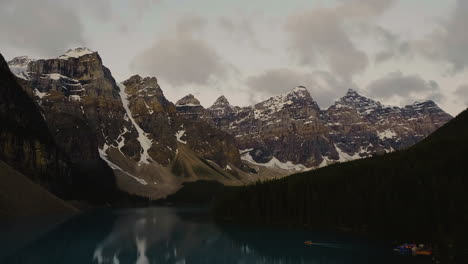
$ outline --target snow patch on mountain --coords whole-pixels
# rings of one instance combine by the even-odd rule
[[[186,131],[183,129],[178,131],[177,131],[175,135],[178,142],[182,143],[183,144],[187,144],[187,141],[183,141],[181,138],[185,135]]]
[[[150,106],[149,107],[145,101],[144,102],[146,109],[147,107],[148,112],[150,115],[154,113],[154,112]]]
[[[335,103],[334,107],[338,109],[346,107],[347,108],[355,108],[360,115],[368,115],[378,109],[385,108],[380,102],[364,97],[359,94],[353,89],[349,89],[344,97],[343,97]]]
[[[285,95],[288,96],[305,97],[311,96],[310,95],[306,87],[302,86],[297,86],[294,88]]]
[[[70,101],[75,102],[80,102],[81,100],[81,96],[79,95],[71,95],[68,97]]]
[[[385,131],[381,131],[379,132],[378,130],[377,135],[381,140],[389,139],[397,137],[396,131],[395,133],[393,130],[387,129]]]
[[[137,181],[139,183],[143,185],[148,185],[148,183],[144,180],[137,177],[127,172],[114,163],[109,160],[106,152],[109,148],[110,147],[106,144],[104,144],[102,148],[98,148],[99,155],[101,159],[105,161],[111,169],[121,171],[121,172]]]
[[[303,171],[309,168],[301,164],[294,164],[290,161],[284,162],[279,161],[276,157],[273,157],[269,162],[265,163],[257,163],[250,154],[248,150],[240,150],[240,153],[242,153],[241,159],[255,165],[276,169],[281,169],[291,171]]]
[[[29,73],[27,70],[27,68],[30,62],[36,61],[36,59],[31,58],[27,56],[19,56],[21,57],[16,57],[7,63],[9,67],[11,72],[18,77],[27,80],[29,80]]]
[[[195,98],[192,94],[190,94],[182,98],[176,102],[176,107],[201,107],[200,102],[199,100]]]
[[[138,133],[138,137],[137,139],[139,142],[141,146],[142,150],[140,159],[139,163],[143,163],[147,164],[152,161],[151,157],[149,156],[148,151],[151,148],[152,144],[152,140],[148,138],[148,134],[143,131],[143,130],[134,119],[130,109],[129,106],[128,96],[126,92],[125,91],[125,85],[121,83],[118,85],[120,89],[120,95],[122,102],[124,108],[126,112],[128,117]]]
[[[59,59],[63,59],[65,60],[71,58],[78,58],[82,56],[95,53],[95,52],[85,47],[78,47],[80,48],[70,49],[64,54],[58,57]]]
[[[34,95],[40,98],[41,99],[42,99],[49,94],[46,92],[40,92],[37,88],[35,89],[34,90]]]
[[[125,146],[125,139],[124,135],[130,132],[124,125],[124,128],[122,132],[119,135],[116,140],[118,150],[122,153],[121,154],[125,156],[121,149]]]
[[[211,111],[217,116],[223,116],[227,114],[233,113],[237,113],[238,111],[238,109],[230,104],[226,97],[224,96],[220,96],[214,103],[213,105],[208,108]]]
[[[353,160],[359,159],[362,157],[358,154],[360,153],[355,153],[352,155],[349,154],[345,152],[335,144],[334,145],[336,150],[339,156],[339,162],[345,162]]]
[[[323,159],[321,163],[318,166],[318,168],[326,167],[327,166],[335,162],[335,161],[330,159],[326,156],[323,156],[322,159]]]
[[[53,80],[61,80],[59,79],[64,78],[68,79],[69,78],[58,73],[53,73],[51,74],[44,74],[45,77]]]
[[[304,101],[308,100],[313,101],[308,91],[305,87],[301,86],[297,86],[290,91],[284,94],[270,98],[253,106],[254,119],[267,120],[271,118],[273,114],[281,111],[285,108],[291,106],[297,105],[298,102]]]
[[[198,107],[202,105],[198,104],[188,103],[189,104],[177,105],[175,106],[177,107]]]

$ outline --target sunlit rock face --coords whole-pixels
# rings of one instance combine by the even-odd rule
[[[314,168],[324,166],[336,162],[341,162],[389,152],[408,147],[421,140],[451,119],[452,117],[439,108],[434,102],[428,101],[407,106],[403,108],[385,106],[378,102],[360,95],[355,90],[349,89],[345,96],[338,100],[326,110],[321,110],[305,87],[299,86],[284,94],[269,99],[249,107],[239,108],[233,107],[222,97],[216,101],[214,105],[207,109],[212,113],[214,122],[218,127],[227,132],[235,135],[239,148],[243,150],[243,159],[249,161],[266,165],[285,166],[289,163],[302,167]]]

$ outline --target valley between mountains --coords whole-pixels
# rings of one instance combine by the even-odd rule
[[[243,185],[261,180],[284,176],[301,171],[311,170],[332,164],[379,155],[410,147],[420,141],[453,118],[431,101],[416,102],[404,107],[385,106],[350,89],[328,109],[320,109],[306,87],[298,86],[285,93],[247,107],[234,106],[222,95],[207,109],[191,94],[174,103],[166,99],[156,77],[133,76],[119,83],[113,77],[110,69],[106,67],[98,53],[86,48],[75,48],[56,58],[42,59],[18,57],[8,62],[8,67],[2,67],[2,78],[15,74],[14,80],[4,84],[14,88],[4,92],[9,104],[30,99],[27,109],[23,107],[19,111],[26,111],[38,125],[33,128],[44,134],[43,138],[28,140],[12,131],[2,132],[4,162],[63,199],[86,199],[88,191],[100,197],[100,190],[116,189],[121,192],[153,199],[163,198],[179,190],[183,183],[201,180],[214,180],[226,185]],[[12,127],[21,126],[24,131],[34,124],[22,117],[13,118]],[[29,165],[18,162],[28,156]],[[73,192],[66,192],[64,186],[72,186]],[[64,165],[50,168],[52,163]]]

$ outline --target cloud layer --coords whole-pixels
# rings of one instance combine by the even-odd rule
[[[407,103],[412,102],[412,98],[416,97],[421,99],[442,100],[443,98],[439,85],[434,81],[427,81],[416,75],[406,75],[401,72],[393,72],[382,78],[371,82],[367,88],[370,96],[383,99],[389,99],[393,97],[398,97]]]
[[[463,84],[465,85],[460,85],[455,92],[455,95],[458,97],[457,100],[462,102],[466,108],[467,106],[468,108],[468,84]]]
[[[132,67],[137,71],[146,74],[162,78],[169,83],[175,86],[195,84],[196,85],[204,85],[209,83],[210,79],[224,77],[229,69],[229,65],[225,63],[219,54],[207,42],[200,38],[196,38],[193,33],[202,31],[204,27],[204,20],[198,17],[188,17],[179,21],[177,25],[176,32],[158,36],[156,42],[133,60]]]
[[[244,105],[285,92],[297,85],[305,85],[321,106],[325,107],[344,94],[348,88],[358,89],[357,84],[371,96],[390,104],[427,99],[434,99],[454,115],[463,108],[466,86],[459,86],[468,72],[468,29],[468,2],[464,0],[439,1],[365,0],[306,1],[294,0],[272,4],[269,0],[248,1],[244,0],[215,3],[211,0],[185,1],[183,5],[176,1],[152,0],[119,1],[105,0],[45,0],[41,1],[19,0],[0,0],[0,49],[8,59],[22,54],[37,57],[50,57],[59,55],[68,49],[78,46],[87,46],[100,52],[105,64],[111,69],[117,80],[122,80],[135,73],[159,77],[170,100],[176,100],[189,92],[196,94],[202,102],[210,102],[223,92],[233,99],[233,104]]]
[[[457,0],[456,5],[450,18],[446,22],[442,24],[442,28],[434,32],[431,39],[427,40],[433,44],[431,49],[427,51],[427,55],[430,57],[441,60],[445,60],[451,64],[453,73],[457,73],[465,69],[468,65],[468,54],[467,50],[468,44],[468,32],[467,28],[468,22],[468,1],[464,0]]]
[[[33,51],[46,56],[55,56],[65,51],[70,47],[81,45],[85,42],[83,35],[83,27],[80,18],[74,9],[61,1],[51,0],[38,1],[18,0],[0,0],[0,36],[0,42],[14,47]]]
[[[353,21],[358,20],[362,23],[380,15],[391,6],[394,1],[390,0],[373,1],[369,0],[341,0],[339,5],[335,7],[314,8],[298,14],[291,15],[288,19],[285,28],[290,37],[290,52],[299,63],[303,65],[316,65],[320,63],[326,64],[331,72],[345,80],[351,80],[353,76],[364,71],[368,65],[368,55],[357,47],[350,36],[347,28]]]

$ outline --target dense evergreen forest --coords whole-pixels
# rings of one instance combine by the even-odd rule
[[[425,139],[409,149],[371,158],[333,165],[317,170],[301,173],[284,178],[242,187],[234,187],[216,203],[214,210],[215,216],[219,219],[230,221],[266,224],[290,225],[313,228],[330,228],[363,232],[380,235],[384,234],[403,239],[436,239],[446,238],[450,240],[465,237],[468,223],[468,109]]]

